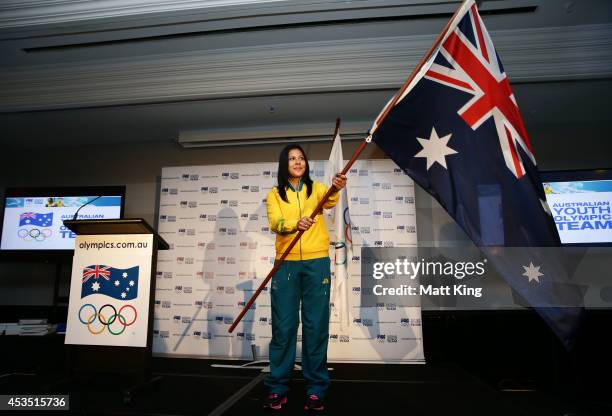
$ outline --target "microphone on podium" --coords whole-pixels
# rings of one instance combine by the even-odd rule
[[[100,195],[95,198],[89,201],[78,208],[74,215],[72,219],[72,221],[76,220],[79,212],[81,209],[90,204],[98,199],[99,199],[103,196],[101,195]]]

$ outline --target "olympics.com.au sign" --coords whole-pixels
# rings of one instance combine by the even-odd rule
[[[422,306],[479,309],[495,309],[521,306],[544,307],[583,307],[585,294],[589,288],[598,290],[612,280],[601,272],[601,259],[605,257],[612,267],[612,249],[604,248],[494,247],[451,247],[377,248],[363,247],[361,253],[361,287],[352,287],[352,292],[361,296],[362,307],[401,306]],[[609,252],[607,256],[600,255],[602,250]],[[611,301],[601,297],[602,302]]]
[[[71,281],[67,321],[66,344],[143,347],[147,346],[150,297],[153,238],[152,234],[130,234],[126,235],[80,235],[76,238]]]

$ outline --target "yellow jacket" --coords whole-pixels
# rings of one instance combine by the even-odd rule
[[[293,186],[289,185],[286,192],[288,203],[280,197],[277,187],[272,188],[267,197],[267,211],[270,228],[276,235],[276,259],[280,258],[297,233],[297,224],[300,219],[306,216],[310,216],[329,188],[320,182],[313,182],[312,193],[307,200],[307,187],[300,181],[297,193]],[[307,260],[329,256],[329,237],[323,217],[320,214],[316,216],[314,224],[305,232],[286,258],[286,260]],[[339,192],[332,194],[323,207],[327,209],[334,207],[339,200]]]

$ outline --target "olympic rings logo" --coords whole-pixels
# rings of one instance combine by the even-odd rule
[[[350,218],[348,218],[349,211],[349,207],[346,207],[343,213],[343,218],[345,225],[345,237],[348,242],[352,244],[351,226]]]
[[[36,241],[41,242],[52,236],[53,231],[49,229],[27,228],[20,228],[17,232],[18,236],[25,241]]]
[[[78,315],[79,320],[82,324],[86,325],[89,332],[93,335],[99,335],[104,331],[105,327],[111,335],[120,335],[125,331],[127,327],[135,323],[138,315],[135,307],[129,304],[122,306],[118,312],[114,306],[110,304],[103,305],[98,311],[93,304],[88,303],[81,306]],[[122,313],[125,308],[131,308],[133,312],[133,318],[129,323]],[[88,307],[93,311],[84,321],[82,314],[83,310]],[[102,313],[105,308],[109,308],[113,311],[108,320]],[[117,330],[117,324],[114,329],[112,326],[117,321],[122,328]],[[99,321],[100,325],[99,329],[94,328],[95,321]]]

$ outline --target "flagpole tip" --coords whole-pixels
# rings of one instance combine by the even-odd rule
[[[338,135],[339,131],[339,129],[341,120],[338,116],[338,118],[336,118],[336,123],[333,137],[335,138]]]

